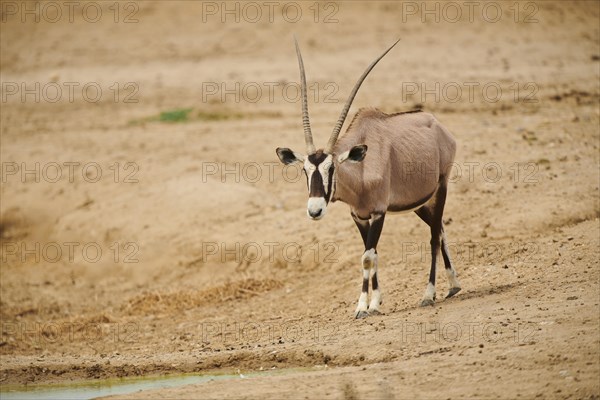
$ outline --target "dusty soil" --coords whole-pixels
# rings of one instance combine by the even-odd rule
[[[247,372],[295,367],[312,367],[304,371],[133,394],[127,398],[596,398],[600,397],[599,238],[600,3],[594,1],[497,3],[503,13],[497,21],[477,7],[470,21],[467,6],[459,2],[462,19],[440,2],[439,22],[402,2],[324,3],[296,3],[302,12],[300,19],[281,3],[270,17],[265,6],[260,19],[245,3],[239,4],[239,23],[216,3],[156,1],[120,3],[101,2],[102,17],[93,23],[95,9],[76,6],[70,22],[66,4],[60,17],[39,5],[39,14],[21,14],[21,3],[2,2],[1,45],[2,95],[1,130],[1,297],[0,382],[2,386],[182,372]],[[390,113],[420,107],[433,114],[454,133],[459,146],[445,214],[448,237],[463,290],[454,299],[442,299],[448,284],[439,270],[437,304],[432,308],[417,307],[428,279],[428,229],[415,214],[387,217],[379,247],[383,314],[356,321],[352,316],[361,287],[361,241],[345,204],[331,204],[326,218],[315,224],[305,215],[306,185],[278,164],[274,150],[278,145],[303,150],[300,108],[293,83],[299,78],[291,33],[301,42],[311,93],[310,111],[317,143],[324,144],[346,96],[365,66],[399,36],[403,41],[373,70],[352,107],[374,106]]]

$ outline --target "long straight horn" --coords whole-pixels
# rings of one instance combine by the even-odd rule
[[[297,41],[295,37],[294,38],[295,44],[298,60],[301,77],[302,110],[302,117],[305,139],[307,150],[308,155],[314,154],[316,151],[313,141],[310,124],[308,111],[307,90],[306,80],[304,67],[302,58],[299,46]]]
[[[328,143],[325,149],[325,153],[329,154],[332,152],[340,132],[348,113],[354,99],[361,85],[366,78],[370,72],[381,59],[401,40],[399,39],[380,56],[376,60],[371,63],[359,79],[355,85],[346,103],[334,128]]]

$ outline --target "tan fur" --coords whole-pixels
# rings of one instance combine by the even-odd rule
[[[339,200],[348,204],[356,215],[367,218],[373,213],[382,213],[388,211],[400,211],[428,200],[441,184],[445,185],[455,156],[456,144],[451,134],[430,114],[422,112],[412,113],[387,114],[377,109],[368,108],[359,110],[344,135],[339,138],[333,150],[336,156],[358,144],[367,144],[368,150],[363,161],[358,163],[346,162],[341,164],[337,163],[336,190],[333,201]]]

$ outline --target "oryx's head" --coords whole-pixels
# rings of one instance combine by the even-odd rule
[[[307,207],[307,215],[314,220],[322,219],[326,212],[326,208],[335,191],[336,166],[344,162],[361,162],[365,157],[367,150],[367,146],[363,144],[357,145],[342,154],[334,154],[334,147],[355,96],[364,80],[376,64],[397,44],[399,39],[379,57],[369,65],[354,87],[348,99],[334,128],[327,145],[324,149],[316,150],[313,141],[309,119],[307,100],[307,88],[304,67],[300,50],[297,41],[295,41],[296,50],[300,69],[302,101],[302,117],[307,154],[305,155],[295,152],[288,148],[277,148],[276,153],[283,164],[301,163],[307,178],[309,197]]]

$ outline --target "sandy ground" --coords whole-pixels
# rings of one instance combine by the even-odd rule
[[[1,296],[0,383],[4,386],[184,372],[248,372],[305,366],[308,370],[132,394],[125,398],[600,398],[599,241],[600,3],[593,1],[478,4],[471,16],[465,3],[427,3],[435,14],[426,14],[421,2],[277,3],[272,11],[260,3],[229,3],[230,15],[220,2],[80,2],[69,15],[69,6],[56,1],[62,15],[42,4],[1,1],[1,51]],[[360,290],[362,243],[345,204],[331,204],[324,220],[314,223],[305,216],[306,189],[303,180],[279,165],[274,150],[279,145],[303,151],[293,32],[302,45],[311,93],[310,110],[317,144],[324,144],[348,92],[366,65],[399,36],[403,39],[366,80],[352,109],[372,105],[390,113],[419,107],[434,114],[458,139],[456,165],[445,212],[446,228],[463,292],[430,308],[418,307],[429,273],[428,229],[415,214],[387,217],[379,247],[383,314],[356,321],[352,316]],[[443,271],[439,271],[438,297],[448,290]],[[454,21],[457,6],[463,17]]]

